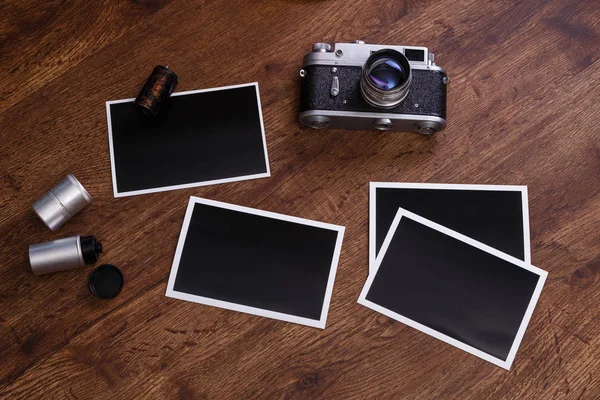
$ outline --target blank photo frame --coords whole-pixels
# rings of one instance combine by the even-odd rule
[[[166,296],[174,298],[320,328],[325,326],[344,234],[344,227],[195,197],[191,197],[188,204],[167,287]]]
[[[114,196],[119,197],[267,177],[270,172],[258,85],[254,83],[174,93],[170,97],[169,102],[160,116],[150,119],[140,117],[133,106],[134,99],[107,101],[106,106],[113,188]]]
[[[415,183],[370,182],[369,247],[369,272],[374,271],[376,258],[398,209],[402,208],[484,243],[523,261],[531,264],[528,200],[527,186]]]
[[[357,302],[365,306],[506,369],[510,368],[545,282],[547,272],[468,237],[400,208],[393,221],[376,260],[375,270],[370,274]]]

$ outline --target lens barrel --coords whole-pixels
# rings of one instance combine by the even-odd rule
[[[360,83],[360,87],[363,98],[371,105],[378,108],[389,109],[395,107],[405,99],[408,94],[412,77],[412,73],[408,59],[401,53],[395,50],[389,49],[382,49],[371,54],[363,66]]]

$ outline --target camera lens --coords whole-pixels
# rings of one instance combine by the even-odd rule
[[[407,96],[412,77],[409,61],[402,53],[391,49],[382,49],[374,53],[368,58],[363,67],[360,85],[362,94],[365,100],[373,106],[380,108],[392,108],[398,105]]]

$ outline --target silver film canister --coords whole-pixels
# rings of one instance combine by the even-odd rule
[[[95,263],[98,259],[98,254],[102,252],[102,246],[100,242],[96,240],[94,236],[75,236],[42,243],[29,245],[29,258],[32,271],[35,275],[39,275],[72,269]]]
[[[54,231],[86,206],[92,202],[92,198],[83,186],[73,175],[69,174],[65,179],[60,182],[40,198],[33,203],[33,209],[50,230]]]

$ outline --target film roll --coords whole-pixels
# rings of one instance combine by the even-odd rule
[[[158,115],[178,83],[177,75],[167,67],[159,65],[155,67],[151,74],[145,83],[135,100],[134,105],[139,112],[144,115],[153,117]]]

